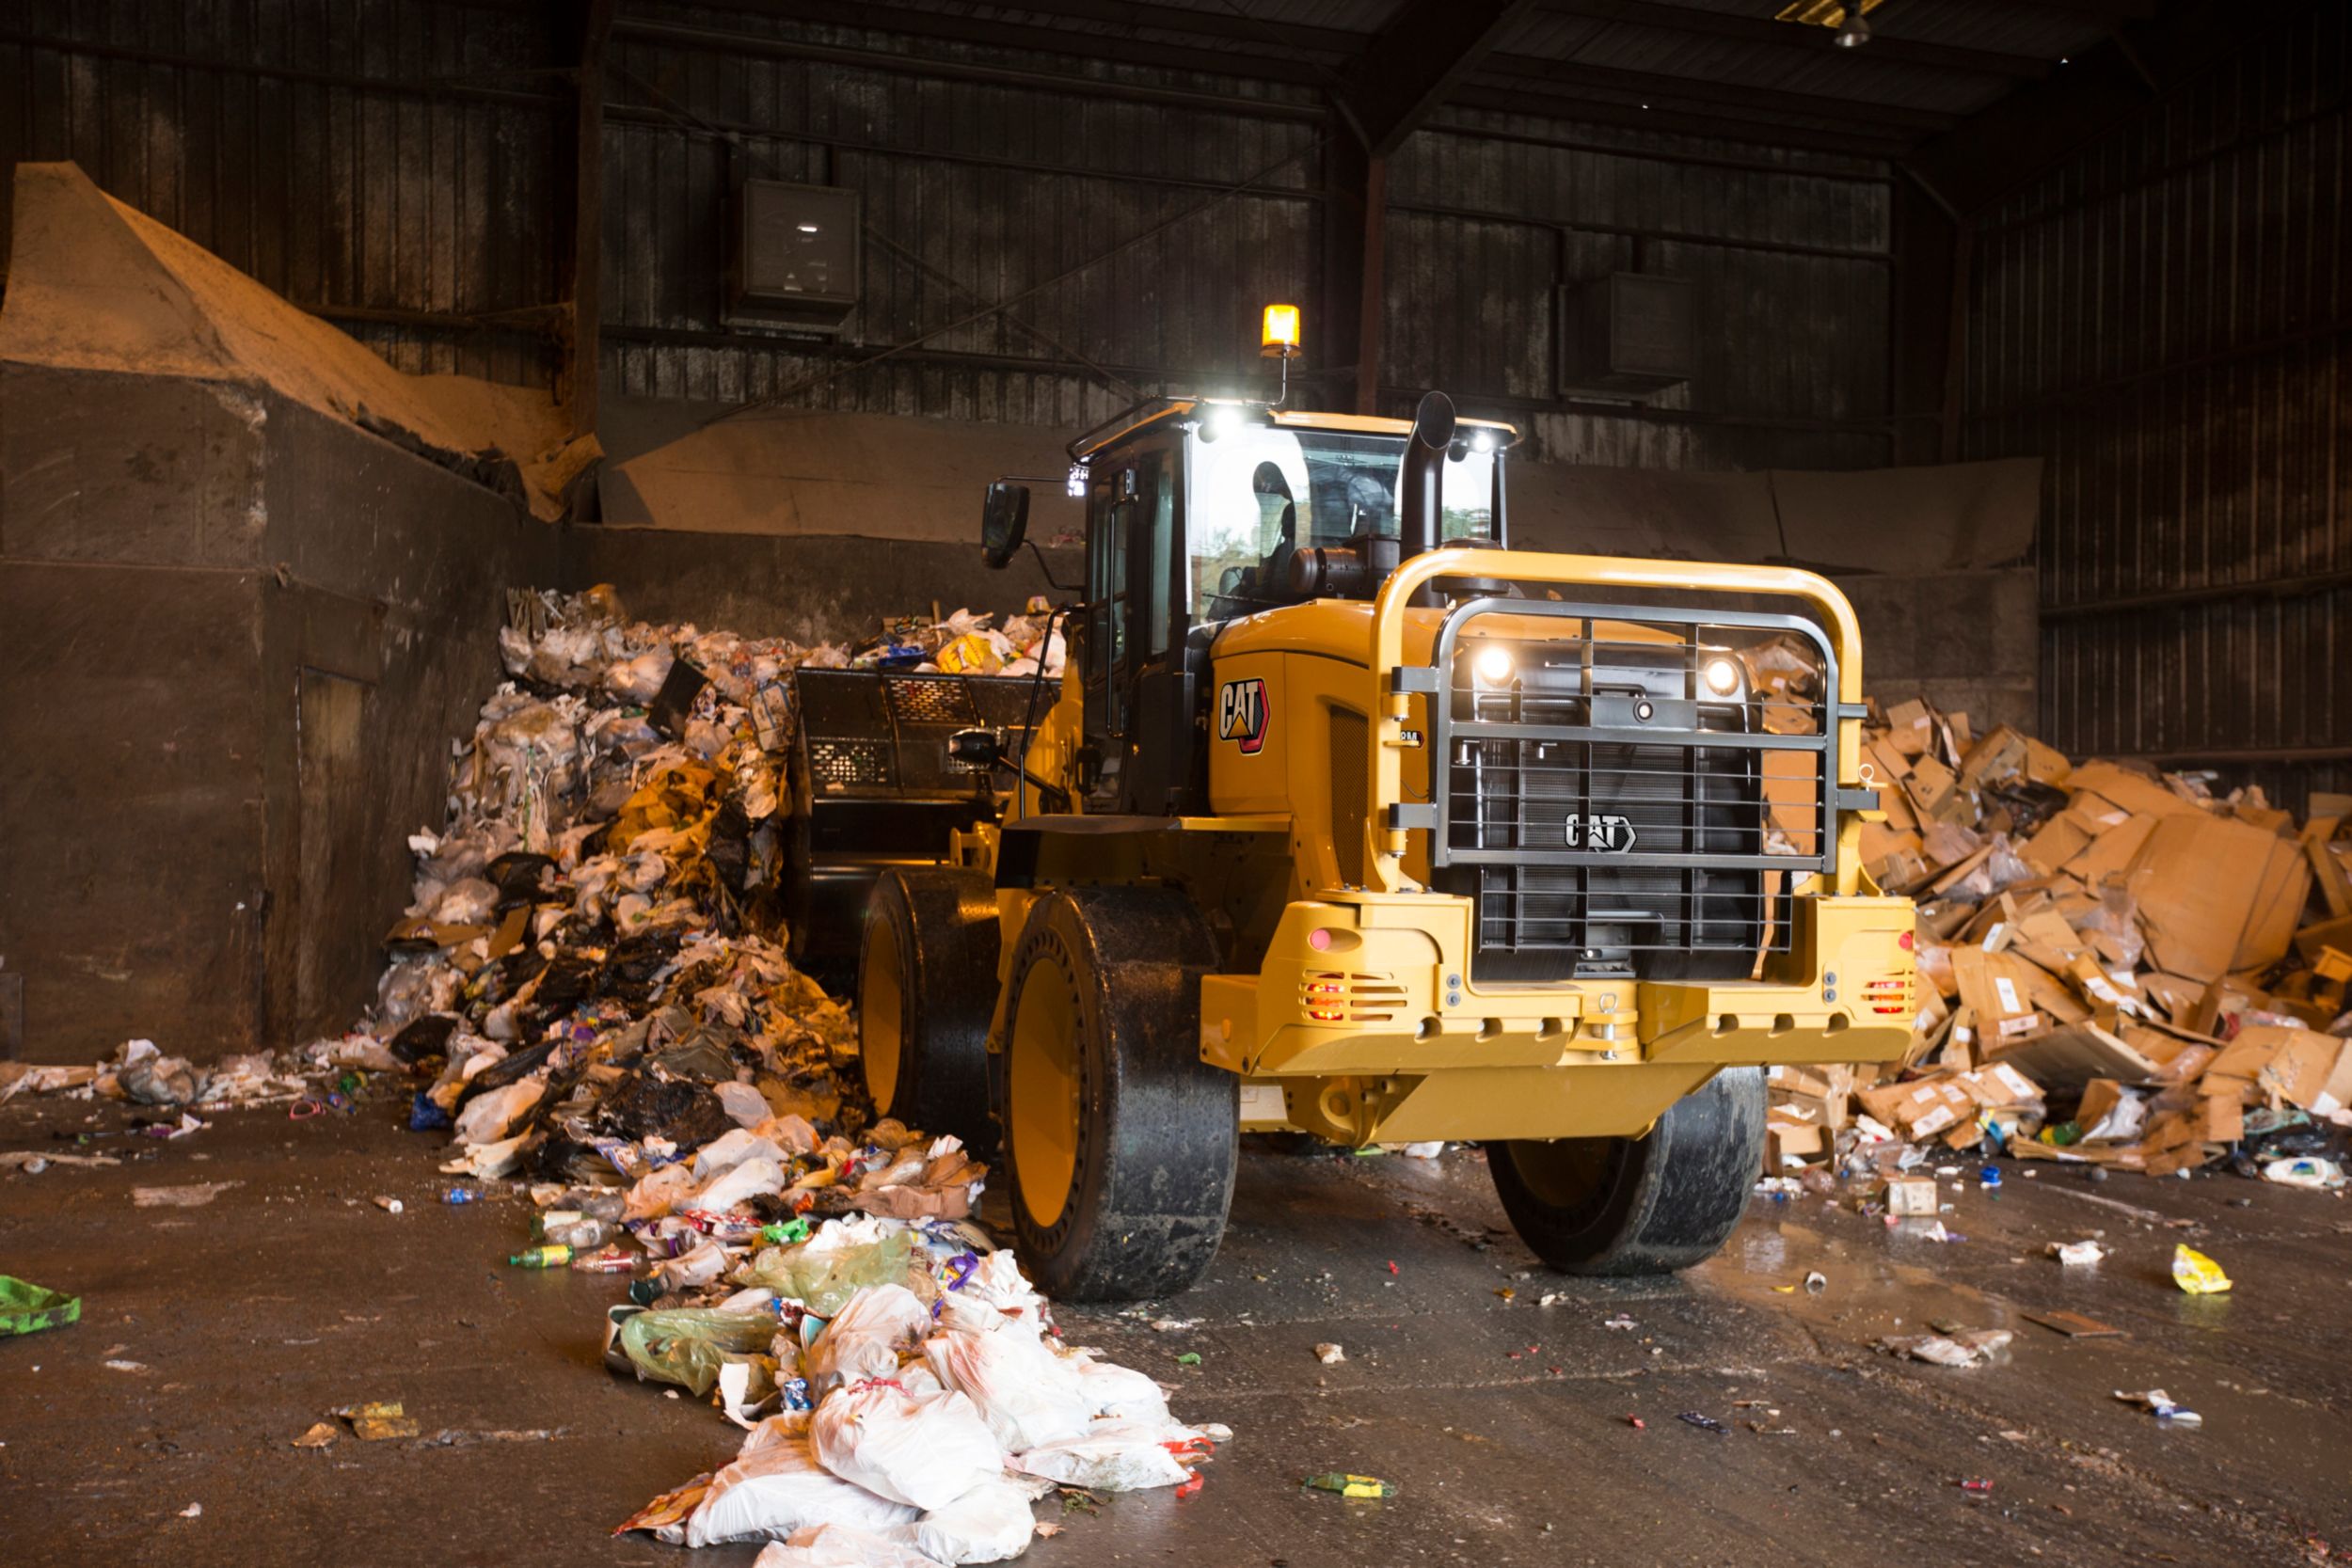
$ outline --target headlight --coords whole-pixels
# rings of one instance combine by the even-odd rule
[[[1737,664],[1729,658],[1718,657],[1708,661],[1703,669],[1703,677],[1708,688],[1719,696],[1730,696],[1740,687],[1740,673]]]
[[[1508,648],[1501,643],[1487,642],[1476,656],[1474,667],[1478,680],[1492,686],[1502,686],[1511,681],[1515,669],[1515,661]]]

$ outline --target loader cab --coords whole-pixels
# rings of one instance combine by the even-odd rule
[[[1088,811],[1159,816],[1199,810],[1205,793],[1204,741],[1210,644],[1225,623],[1319,598],[1371,599],[1399,561],[1401,471],[1409,427],[1406,420],[1282,411],[1234,400],[1153,400],[1072,442],[1073,484],[1084,476],[1087,555],[1083,605],[1073,616],[1069,649],[1082,686]],[[1466,420],[1444,466],[1439,543],[1506,544],[1502,455],[1516,434],[1508,426]],[[983,521],[983,553],[991,565],[1004,565],[1023,542],[1026,493],[993,485]]]

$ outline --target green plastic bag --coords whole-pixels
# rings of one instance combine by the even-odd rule
[[[772,1317],[699,1308],[649,1310],[629,1318],[621,1327],[621,1348],[644,1377],[683,1386],[699,1396],[707,1396],[715,1385],[720,1368],[728,1361],[768,1353],[779,1327]]]
[[[806,1244],[763,1248],[738,1276],[743,1284],[764,1286],[782,1297],[801,1301],[811,1314],[830,1320],[860,1288],[895,1283],[914,1285],[909,1276],[915,1237],[914,1231],[901,1229],[874,1242],[826,1252],[812,1252]]]
[[[25,1335],[78,1322],[82,1300],[45,1289],[9,1275],[0,1275],[0,1335]]]

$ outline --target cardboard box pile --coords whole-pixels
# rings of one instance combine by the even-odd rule
[[[2220,794],[2212,775],[2155,773],[2111,762],[2078,763],[2007,725],[1978,736],[1966,717],[1915,700],[1872,711],[1864,752],[1885,817],[1863,827],[1862,855],[1870,880],[1917,900],[1921,1008],[1906,1058],[1880,1069],[1772,1069],[1768,1175],[1820,1163],[1888,1165],[1906,1145],[1956,1152],[1998,1144],[2012,1157],[2088,1162],[2161,1175],[2207,1164],[2242,1140],[2297,1125],[2351,1127],[2352,838],[2341,837],[2352,797],[2318,794],[2301,825],[2249,788]]]

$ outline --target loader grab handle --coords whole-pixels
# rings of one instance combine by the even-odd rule
[[[1404,665],[1406,613],[1418,590],[1434,579],[1448,577],[1659,590],[1766,594],[1799,598],[1821,615],[1835,646],[1838,689],[1825,707],[1836,722],[1836,783],[1828,826],[1842,837],[1849,829],[1836,819],[1848,789],[1861,786],[1862,648],[1858,620],[1849,600],[1834,583],[1817,574],[1794,568],[1537,553],[1452,546],[1407,559],[1388,578],[1374,605],[1370,666],[1381,683],[1375,721],[1368,726],[1367,878],[1379,892],[1404,892],[1415,886],[1403,869],[1409,833],[1420,821],[1403,791],[1403,753],[1415,694],[1438,702],[1446,686],[1439,673]],[[1857,856],[1842,852],[1837,858],[1837,892],[1851,893],[1859,889]],[[1640,619],[1640,608],[1629,605],[1628,619]]]

